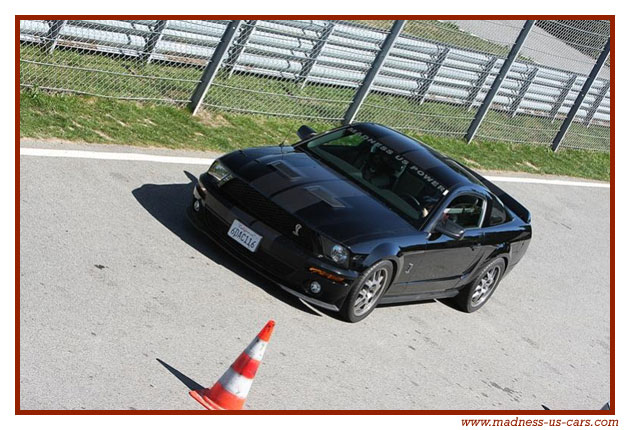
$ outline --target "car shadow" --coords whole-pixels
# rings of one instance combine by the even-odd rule
[[[195,176],[189,172],[183,171],[189,181],[185,183],[161,184],[145,184],[133,190],[132,194],[142,207],[158,221],[190,246],[211,260],[236,274],[261,289],[275,298],[304,312],[313,315],[320,315],[267,279],[252,270],[226,252],[220,249],[192,225],[187,218],[186,211],[192,200],[193,188],[197,180]]]
[[[437,299],[437,302],[438,301],[444,305],[449,307],[454,310],[461,313],[467,313],[462,310],[457,302],[455,297],[448,297],[450,298]]]

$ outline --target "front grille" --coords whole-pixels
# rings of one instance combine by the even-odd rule
[[[296,224],[301,223],[300,221],[285,210],[255,190],[243,181],[237,178],[234,178],[223,185],[220,189],[221,193],[235,205],[255,218],[261,221],[301,246],[312,252],[315,248],[315,233],[303,224],[298,236],[293,234]]]
[[[242,247],[228,237],[227,233],[229,228],[223,221],[206,209],[199,212],[199,218],[208,233],[217,240],[227,247],[242,260],[259,266],[265,271],[273,275],[281,278],[285,278],[293,273],[294,269],[265,252],[261,247],[253,253]]]

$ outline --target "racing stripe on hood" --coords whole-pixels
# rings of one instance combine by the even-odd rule
[[[324,203],[333,209],[348,208],[351,206],[346,199],[348,198],[365,196],[365,193],[356,187],[350,184],[340,180],[334,180],[335,189],[333,191],[326,187],[327,182],[319,182],[315,185],[297,186],[276,194],[272,199],[275,203],[289,211],[295,213],[312,205],[320,203]],[[330,196],[322,198],[322,192],[326,193]],[[319,193],[317,191],[313,192],[314,187],[321,192]],[[334,200],[337,204],[333,203]]]

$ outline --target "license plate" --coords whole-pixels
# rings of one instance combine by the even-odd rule
[[[228,231],[228,236],[230,237],[246,248],[250,251],[255,252],[259,245],[262,237],[246,226],[239,221],[235,219]]]

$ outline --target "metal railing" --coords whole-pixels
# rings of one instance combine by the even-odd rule
[[[20,86],[122,99],[191,105],[193,111],[210,110],[291,117],[323,122],[374,121],[405,131],[463,138],[476,120],[474,138],[482,140],[551,145],[570,112],[569,126],[562,140],[562,147],[607,151],[610,144],[610,84],[606,65],[593,80],[589,78],[599,56],[605,55],[610,26],[604,21],[541,21],[523,33],[526,21],[381,21],[263,20],[224,21],[142,20],[26,20],[20,22]],[[513,50],[520,33],[522,46]]]

